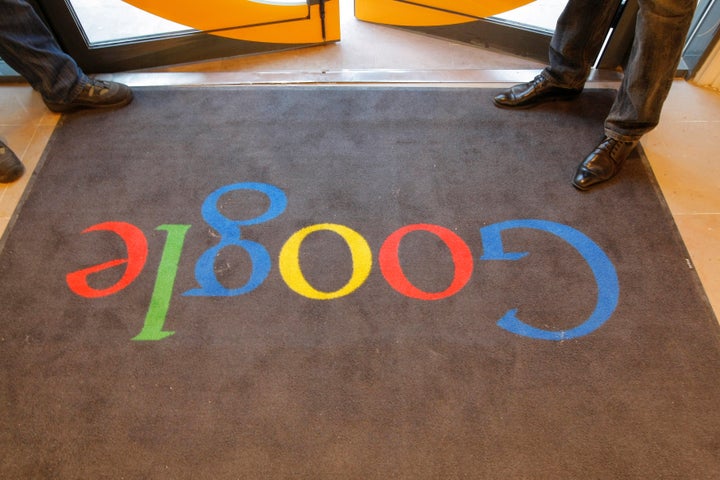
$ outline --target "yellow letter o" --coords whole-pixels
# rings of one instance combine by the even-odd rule
[[[372,253],[366,240],[357,232],[343,225],[324,223],[306,227],[294,233],[284,244],[279,255],[279,269],[283,279],[290,289],[301,295],[312,299],[325,300],[333,299],[345,296],[351,293],[361,286],[369,275],[372,265]],[[323,230],[331,231],[341,236],[349,247],[353,263],[352,276],[345,286],[333,292],[325,292],[318,290],[308,283],[301,270],[299,256],[300,247],[305,238],[312,233]]]

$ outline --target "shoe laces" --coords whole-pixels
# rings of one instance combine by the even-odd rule
[[[607,144],[609,144],[610,155],[613,157],[621,145],[621,142],[613,138],[609,137],[606,141]]]
[[[618,163],[616,158],[617,154],[620,149],[629,145],[634,142],[626,142],[610,137],[606,137],[606,139],[603,143],[607,146],[608,153],[610,157],[614,163]]]
[[[89,97],[105,95],[110,89],[110,84],[102,80],[92,79],[84,86],[89,90],[87,94]]]

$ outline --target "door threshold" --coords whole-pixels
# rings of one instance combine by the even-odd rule
[[[425,85],[430,84],[451,86],[468,85],[490,88],[497,85],[511,84],[530,81],[540,70],[487,70],[479,69],[445,70],[368,69],[364,70],[281,71],[257,72],[240,71],[234,72],[129,72],[97,75],[98,78],[120,82],[132,87],[155,86],[230,86],[253,85],[345,85],[350,84],[373,85]],[[616,87],[622,76],[619,72],[603,70],[594,70],[588,81],[596,87]]]

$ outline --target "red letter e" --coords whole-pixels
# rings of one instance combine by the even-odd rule
[[[111,295],[120,291],[129,285],[140,273],[144,267],[148,253],[147,239],[140,229],[131,224],[123,222],[105,222],[88,228],[81,233],[86,233],[94,231],[112,231],[121,237],[125,243],[127,250],[127,258],[113,260],[67,274],[66,279],[69,288],[78,295],[89,298],[97,298]],[[87,279],[90,275],[123,264],[127,264],[124,274],[120,280],[110,287],[102,289],[96,289],[88,285]]]

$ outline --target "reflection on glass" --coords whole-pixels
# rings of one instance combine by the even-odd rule
[[[567,0],[537,0],[529,4],[493,17],[499,19],[519,24],[533,27],[550,32],[554,32],[557,19],[567,3]]]
[[[690,70],[694,70],[697,66],[704,54],[710,47],[716,35],[718,25],[720,24],[720,3],[715,0],[701,0],[698,4],[683,55],[683,59],[686,63]]]
[[[174,33],[193,31],[189,27],[166,20],[151,14],[118,0],[69,0],[71,5],[87,38],[90,45],[106,42],[115,42],[144,37],[163,35]]]

